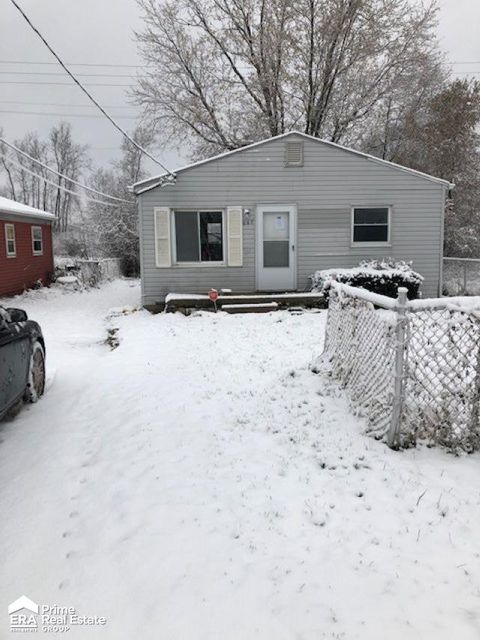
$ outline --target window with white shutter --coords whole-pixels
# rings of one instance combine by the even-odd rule
[[[171,266],[171,245],[170,222],[170,208],[155,208],[154,213],[155,252],[156,260],[156,266],[164,268]]]
[[[228,266],[242,266],[243,262],[243,207],[233,206],[227,208],[227,221],[228,243]]]

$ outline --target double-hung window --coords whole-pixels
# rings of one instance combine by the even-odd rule
[[[42,231],[42,227],[38,226],[31,226],[32,240],[32,251],[34,256],[38,256],[43,255],[43,244]]]
[[[175,249],[177,263],[220,263],[224,261],[224,217],[222,211],[185,211],[175,210],[174,215]]]
[[[14,224],[6,223],[4,226],[5,231],[6,253],[7,257],[16,257],[16,245],[15,232],[15,228]]]
[[[352,244],[385,245],[390,244],[390,207],[354,207],[352,210]]]

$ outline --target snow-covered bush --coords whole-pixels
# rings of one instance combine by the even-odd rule
[[[423,276],[413,270],[411,264],[403,261],[394,261],[390,259],[376,260],[362,261],[357,268],[335,268],[317,271],[310,276],[312,284],[312,291],[324,293],[327,298],[331,283],[334,278],[339,282],[352,286],[362,288],[375,293],[396,298],[398,287],[406,287],[408,291],[408,298],[413,299],[418,297],[419,288],[423,280]]]

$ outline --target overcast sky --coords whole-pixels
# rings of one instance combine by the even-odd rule
[[[0,0],[1,11],[0,26],[0,124],[7,139],[12,140],[23,136],[26,131],[37,130],[45,136],[52,125],[65,118],[72,122],[75,139],[90,146],[92,157],[97,165],[105,164],[119,153],[120,135],[105,118],[98,117],[94,107],[88,106],[88,100],[75,85],[65,86],[72,83],[57,65],[10,64],[15,61],[26,62],[52,62],[54,59],[9,0]],[[141,27],[140,15],[135,0],[18,0],[28,15],[67,63],[82,64],[140,65],[136,47],[133,31]],[[452,68],[463,77],[467,71],[480,77],[480,0],[441,0],[440,43],[449,61],[475,64],[455,64]],[[132,85],[135,73],[141,73],[141,68],[75,66],[71,69],[80,74],[110,74],[106,77],[81,77],[96,97],[127,128],[133,127],[137,110],[131,103],[126,86],[92,86],[96,84]],[[186,154],[174,149],[156,149],[156,155],[172,169],[186,161]],[[23,112],[42,112],[56,115],[38,115]],[[62,116],[57,114],[71,114],[75,117]],[[155,165],[150,166],[157,173]]]

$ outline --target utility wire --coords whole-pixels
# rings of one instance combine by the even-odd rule
[[[4,155],[0,154],[0,158],[8,165],[13,165],[44,182],[51,185],[56,188],[68,193],[81,200],[85,200],[95,202],[104,206],[117,207],[120,205],[113,203],[109,202],[105,202],[91,197],[82,196],[78,193],[63,186],[55,183],[44,177],[32,171],[21,164],[14,161]]]
[[[149,65],[139,65],[111,63],[101,64],[103,63],[65,63],[69,66],[74,67],[81,66],[90,67],[94,67],[129,68],[143,68]],[[19,64],[42,65],[55,65],[58,63],[50,62],[28,61],[22,61],[0,60],[0,64]]]
[[[70,113],[48,112],[24,111],[16,110],[12,110],[0,109],[0,113],[43,116],[65,117],[68,118],[102,118],[102,115],[92,114],[80,114]],[[132,119],[136,120],[138,116],[132,115],[116,115],[117,118],[124,119]]]
[[[30,81],[0,80],[0,84],[32,85],[51,85],[62,86],[75,87],[71,84],[66,82],[54,82]],[[89,82],[88,84],[89,86],[110,87],[123,87],[127,88],[135,86],[132,84],[113,84]],[[95,100],[96,106],[101,109],[102,113],[105,110],[97,104]],[[82,86],[82,90],[89,95],[87,91]],[[111,118],[107,115],[108,119],[111,120]],[[128,136],[126,132],[122,132]],[[158,164],[160,162],[155,160]]]
[[[30,160],[38,164],[44,168],[78,186],[97,195],[115,200],[122,203],[133,204],[133,201],[127,200],[113,196],[97,190],[81,183],[50,167],[27,153],[13,144],[10,143],[0,136],[0,142],[4,144],[11,149]]]
[[[47,76],[64,76],[63,72],[51,71],[53,72],[33,71],[29,72],[27,71],[5,70],[0,70],[0,75],[24,75]],[[76,75],[77,78],[82,77],[99,77],[122,78],[145,78],[148,76],[139,76],[132,74],[123,74],[101,73],[80,73]]]
[[[120,68],[150,68],[150,65],[140,64],[103,63],[75,63],[65,63],[70,67],[97,67]],[[36,60],[0,60],[0,64],[25,65],[39,65],[56,66],[56,63],[48,61],[43,62]],[[476,64],[480,64],[480,60],[470,60],[468,61],[447,61],[446,64],[451,65]]]
[[[15,0],[10,0],[11,2],[21,14],[27,23],[38,36],[66,72],[78,86],[97,107],[103,114],[128,141],[132,144],[140,151],[161,167],[169,175],[173,177],[175,175],[168,169],[156,158],[134,140],[105,110],[95,99],[90,93],[74,75],[65,64],[36,27],[33,24],[23,10]]]
[[[90,109],[95,107],[93,105],[84,103],[83,104],[67,103],[54,103],[33,101],[13,100],[0,100],[0,104],[5,104],[26,105],[36,107],[41,107],[45,106],[50,107],[61,107],[86,108]],[[123,109],[124,105],[109,105],[104,108]],[[125,106],[133,107],[135,106],[130,104]]]

